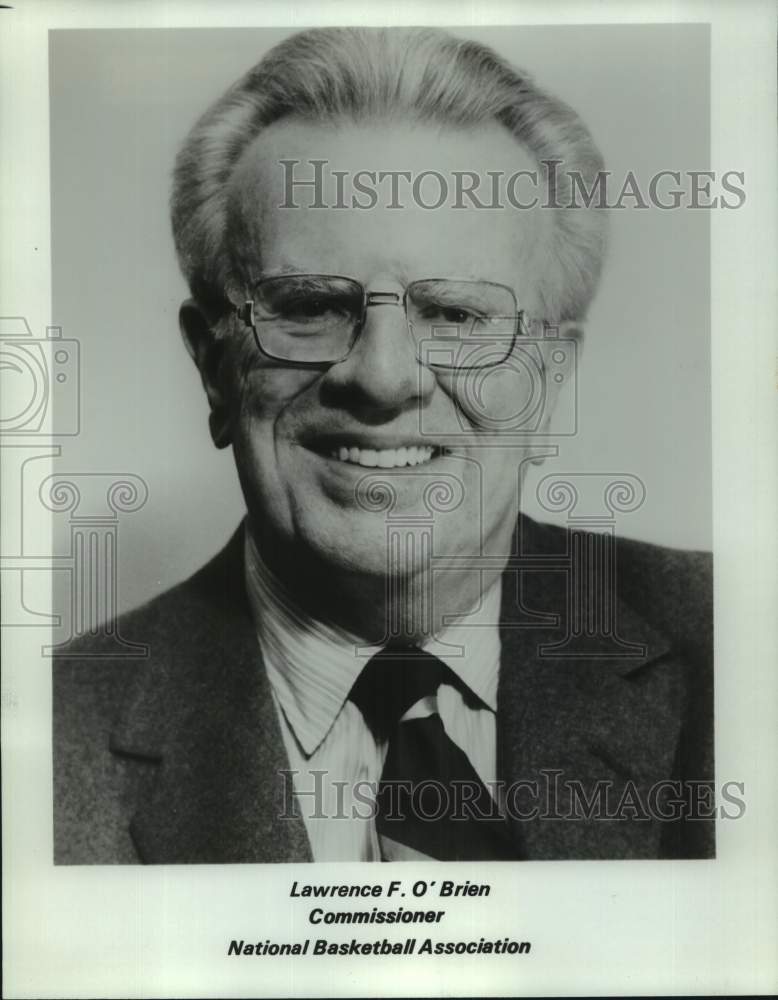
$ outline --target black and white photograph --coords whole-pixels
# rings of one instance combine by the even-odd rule
[[[3,691],[6,815],[32,773],[44,776],[3,837],[22,858],[18,886],[51,885],[46,971],[14,976],[12,995],[196,995],[466,995],[728,992],[777,981],[762,896],[776,867],[767,817],[774,816],[774,574],[769,565],[775,460],[769,370],[769,288],[775,285],[775,152],[757,156],[766,102],[754,106],[752,145],[721,141],[744,95],[723,81],[727,43],[742,61],[771,16],[760,3],[742,5],[742,38],[726,35],[735,8],[680,17],[553,17],[471,20],[455,3],[429,17],[251,14],[154,17],[140,4],[112,17],[102,3],[38,24],[35,108],[44,108],[45,249],[49,303],[2,302],[3,633],[13,672]],[[728,904],[751,950],[728,982],[714,953],[729,925]],[[74,958],[101,940],[104,958],[56,977],[72,936]],[[28,970],[31,939],[17,928],[11,943]],[[61,924],[66,897],[83,913],[83,926]],[[758,219],[763,253],[749,270]]]
[[[58,863],[216,863],[225,862],[701,858],[714,856],[712,575],[710,515],[708,213],[689,206],[743,203],[743,178],[689,172],[611,171],[581,114],[482,41],[440,29],[325,28],[293,33],[276,43],[195,121],[176,154],[170,197],[172,235],[189,293],[177,316],[185,348],[156,402],[169,411],[194,363],[207,400],[209,439],[232,452],[246,513],[226,547],[194,575],[115,621],[75,620],[80,637],[58,650],[54,665],[54,846]],[[96,248],[108,218],[102,210],[91,231],[79,202],[104,196],[93,184],[74,190],[71,108],[94,67],[125,65],[133,92],[138,86],[122,35],[67,33],[52,38],[54,105],[54,303],[62,290],[65,323],[74,275],[57,264],[85,239]],[[670,27],[653,29],[592,28],[597,49],[629,44],[645,60],[675,43],[701,71],[661,148],[680,163],[707,159],[707,29]],[[628,464],[571,470],[564,460],[590,430],[586,398],[597,398],[599,434],[623,418],[603,385],[627,373],[606,355],[619,350],[631,366],[644,338],[657,359],[640,410],[641,435]],[[587,323],[608,254],[608,212],[628,215],[621,239],[679,240],[684,270],[669,280],[647,269],[619,291],[617,319]],[[647,505],[646,524],[661,518],[658,476],[674,477],[678,439],[694,456],[680,482],[694,530],[679,517],[654,527],[693,545],[684,549],[618,535],[631,510]],[[128,342],[145,368],[165,325],[141,333],[137,307],[127,304],[99,336]],[[104,271],[106,301],[145,294],[134,264]],[[110,559],[110,542],[89,529],[79,533],[77,558],[93,568]],[[530,488],[542,510],[564,513],[567,524],[552,526],[528,515],[521,500]],[[47,488],[54,504],[77,497],[79,482],[56,476]],[[498,39],[502,52],[533,48],[533,32],[517,30]],[[583,368],[588,337],[604,342],[600,363]],[[138,99],[124,106],[118,93],[111,114],[137,120]],[[668,357],[681,326],[688,367]],[[197,526],[215,548],[221,537],[202,513]],[[176,442],[164,434],[143,444],[167,454]],[[662,408],[674,419],[646,425],[646,413]],[[161,529],[147,521],[140,556]],[[144,475],[149,495],[172,484]],[[600,127],[607,145],[625,142]],[[116,566],[123,573],[120,527]],[[131,40],[134,58],[149,51]],[[660,452],[650,466],[640,452]]]

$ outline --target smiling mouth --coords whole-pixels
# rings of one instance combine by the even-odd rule
[[[428,463],[434,458],[448,454],[448,450],[444,448],[435,446],[412,446],[389,449],[378,449],[341,446],[330,451],[330,457],[341,462],[371,468],[393,468],[415,466]]]

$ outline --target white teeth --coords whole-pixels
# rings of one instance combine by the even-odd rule
[[[402,447],[395,449],[365,449],[342,446],[331,451],[331,457],[341,461],[366,467],[393,468],[397,467],[412,466],[428,462],[432,457],[435,449],[430,446],[419,446]]]

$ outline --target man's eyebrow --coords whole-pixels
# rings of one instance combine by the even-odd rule
[[[314,273],[309,268],[299,267],[290,262],[282,261],[279,265],[270,269],[261,268],[261,277],[272,277],[286,275],[290,275],[310,273]]]
[[[450,280],[464,282],[489,282],[490,278],[478,271],[466,269],[447,275],[438,274],[433,268],[429,268],[429,273],[421,274],[415,278],[411,276],[405,267],[395,265],[391,270],[402,284],[406,286],[414,280]],[[255,280],[281,276],[288,276],[314,274],[319,274],[337,276],[348,276],[339,271],[332,271],[327,268],[316,269],[297,265],[287,260],[282,259],[277,265],[270,269],[261,268]]]

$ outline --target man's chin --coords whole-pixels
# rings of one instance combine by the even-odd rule
[[[362,579],[365,583],[382,581],[388,576],[415,576],[429,570],[432,553],[429,525],[418,525],[400,518],[388,520],[385,513],[349,510],[340,512],[325,524],[318,516],[307,523],[304,516],[298,521],[295,549],[304,560],[306,552],[319,571],[342,574],[350,579]]]
[[[308,532],[304,530],[298,538],[297,551],[308,552],[322,569],[368,578],[377,578],[385,576],[390,565],[386,526],[382,517],[360,513],[350,513],[340,519],[337,525]]]

